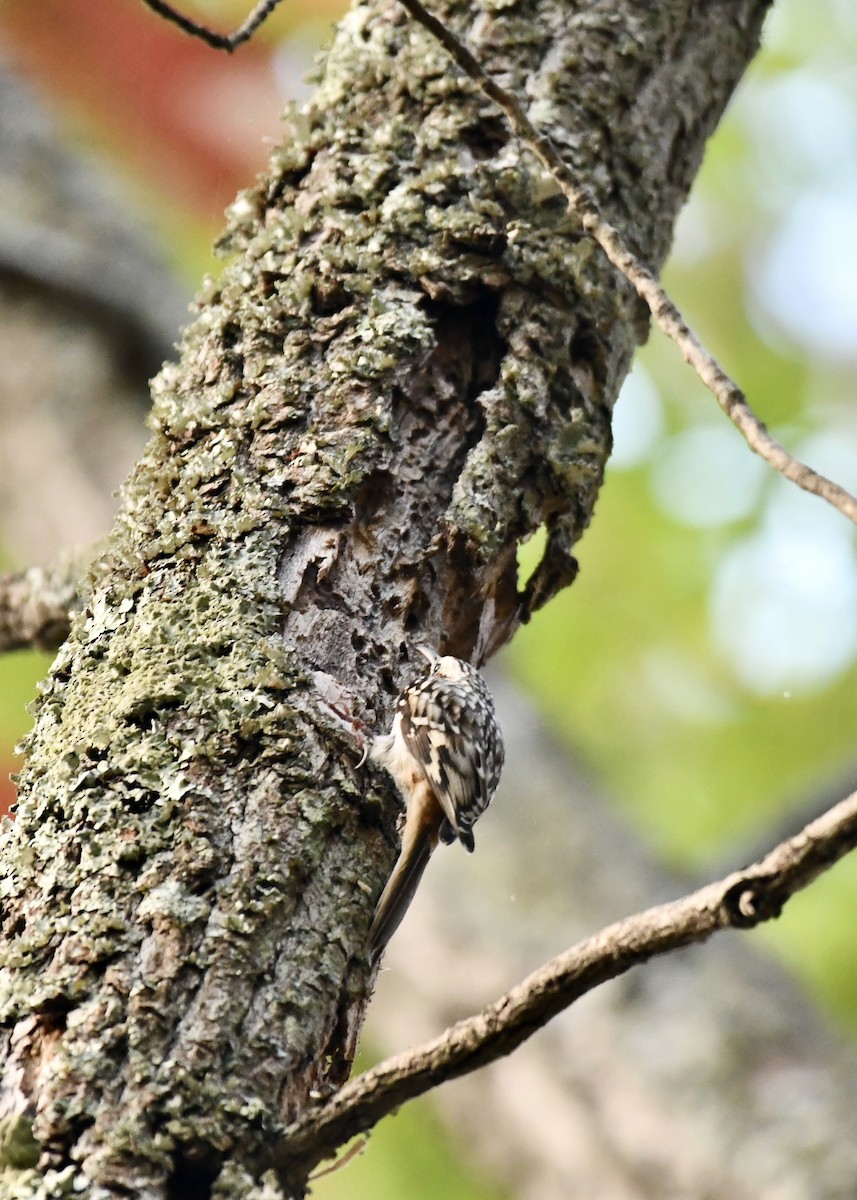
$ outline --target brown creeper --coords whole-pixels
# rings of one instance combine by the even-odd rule
[[[399,696],[390,733],[374,738],[368,755],[390,773],[407,805],[399,857],[377,905],[368,940],[370,960],[375,960],[401,922],[438,840],[448,844],[458,839],[470,852],[474,849],[473,825],[489,803],[497,786],[505,755],[491,695],[477,668],[453,656],[440,656],[422,646],[418,648],[430,663],[428,672],[407,686]]]

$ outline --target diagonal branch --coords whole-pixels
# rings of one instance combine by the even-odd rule
[[[619,232],[602,217],[591,194],[583,188],[550,139],[533,126],[517,97],[497,83],[462,42],[418,0],[399,0],[405,9],[442,44],[456,63],[503,112],[515,134],[524,142],[555,180],[569,206],[612,263],[627,278],[648,307],[657,325],[677,346],[751,448],[771,466],[802,489],[821,497],[853,522],[857,523],[857,499],[848,491],[792,456],[770,433],[751,408],[743,392],[701,343],[649,268],[627,248]]]
[[[508,1055],[553,1017],[594,988],[661,954],[701,941],[726,928],[746,929],[778,916],[787,900],[814,880],[857,845],[857,791],[768,853],[760,862],[707,885],[689,895],[616,922],[545,964],[505,995],[473,1016],[461,1021],[430,1042],[389,1059],[347,1083],[333,1098],[287,1130],[278,1166],[290,1174],[298,1164],[312,1167],[356,1134],[368,1130],[394,1109],[440,1084]]]

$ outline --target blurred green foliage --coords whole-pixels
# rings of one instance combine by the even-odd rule
[[[53,657],[40,652],[21,651],[0,656],[0,738],[5,752],[9,753],[30,727],[31,721],[26,707],[35,699],[37,681],[45,675]]]

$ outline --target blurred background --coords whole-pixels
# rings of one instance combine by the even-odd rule
[[[378,1051],[403,1047],[491,999],[545,957],[607,920],[750,860],[857,785],[857,559],[854,529],[834,511],[780,479],[750,453],[671,344],[653,332],[618,400],[615,450],[593,524],[578,548],[581,577],[518,634],[494,681],[516,730],[516,756],[471,864],[447,858],[410,915],[380,983],[371,1042]],[[313,60],[344,4],[288,0],[246,47],[230,58],[194,42],[132,0],[7,0],[0,10],[0,552],[5,568],[40,563],[107,533],[119,487],[144,439],[145,379],[157,371],[204,273],[220,269],[209,251],[227,203],[260,172],[279,133],[283,101],[308,96]],[[715,137],[680,225],[664,282],[694,328],[746,392],[757,413],[793,454],[857,492],[857,10],[850,0],[780,0],[767,22],[764,45]],[[802,1022],[805,1003],[834,1039],[857,1037],[857,859],[854,855],[789,904],[782,918],[749,938],[761,962],[778,960],[786,969],[761,967],[766,1002]],[[382,1127],[361,1159],[316,1185],[319,1197],[484,1197],[552,1194],[492,1152],[465,1154],[463,1091],[451,1133],[429,1105],[416,1105]],[[12,800],[13,747],[28,727],[26,708],[50,659],[19,653],[0,658],[0,801]],[[241,23],[250,0],[184,0],[184,10],[226,31]],[[599,1196],[721,1195],[677,1179],[672,1190],[640,1178],[635,1185],[609,1178]],[[782,1188],[799,1170],[782,1164],[748,1196],[828,1196],[810,1152],[816,1191]],[[439,890],[468,906],[457,957],[448,961]],[[548,1087],[532,1062],[533,1078],[502,1085],[522,1099]],[[628,1156],[651,1152],[652,1132],[640,1129]],[[522,575],[538,560],[537,545],[521,552]],[[731,962],[704,990],[723,991]],[[444,991],[432,1000],[430,975],[443,975]],[[570,1053],[585,1060],[592,1031]],[[572,1138],[580,1172],[589,1150]]]

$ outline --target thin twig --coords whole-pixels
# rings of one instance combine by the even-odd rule
[[[655,957],[705,939],[724,928],[746,929],[778,916],[787,900],[814,880],[857,845],[857,791],[771,851],[755,865],[736,872],[685,897],[619,921],[551,960],[478,1014],[461,1021],[431,1041],[389,1059],[347,1083],[334,1097],[287,1129],[275,1166],[288,1178],[297,1178],[356,1134],[365,1132],[396,1108],[445,1081],[467,1073],[509,1054],[552,1018],[595,987]]]
[[[692,331],[653,273],[628,249],[618,231],[602,217],[591,194],[582,187],[549,138],[533,126],[516,96],[497,83],[462,42],[417,0],[399,0],[403,7],[441,43],[457,64],[504,113],[514,133],[524,142],[555,180],[571,209],[611,262],[628,279],[648,307],[658,327],[673,340],[750,447],[780,473],[806,491],[818,495],[857,524],[857,499],[841,486],[818,473],[788,453],[753,412],[743,392],[725,372]]]
[[[260,0],[242,24],[230,34],[220,34],[203,24],[184,15],[164,0],[142,0],[150,9],[177,26],[186,33],[201,40],[211,47],[231,53],[240,45],[249,40],[261,25],[279,4],[282,0]]]

